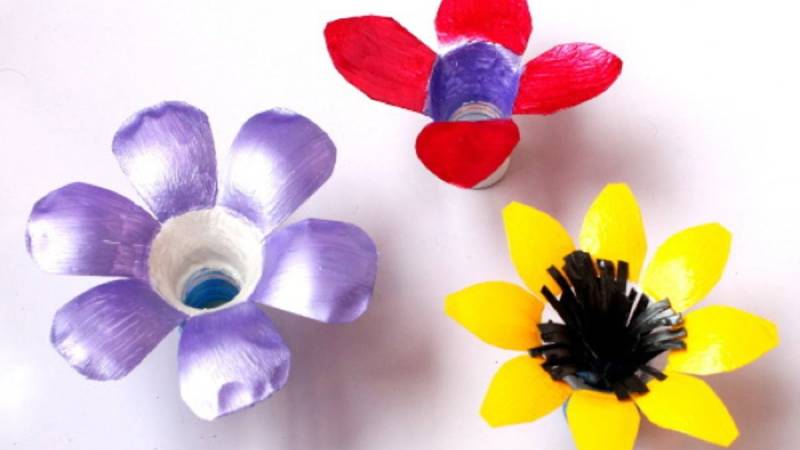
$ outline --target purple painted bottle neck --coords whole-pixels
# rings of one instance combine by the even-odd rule
[[[518,92],[521,69],[520,57],[499,45],[483,42],[474,42],[457,47],[439,58],[434,67],[430,80],[427,113],[436,121],[470,120],[458,117],[464,115],[463,109],[472,105],[479,105],[472,110],[474,114],[472,121],[482,115],[482,120],[511,117],[513,110],[513,105]]]

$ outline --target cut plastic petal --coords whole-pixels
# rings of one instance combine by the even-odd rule
[[[514,108],[515,114],[550,114],[562,109],[574,106],[593,98],[608,89],[618,77],[622,69],[622,61],[615,55],[594,44],[582,43],[572,43],[556,46],[527,63],[520,81],[519,93]]]
[[[487,343],[503,348],[523,351],[541,345],[537,325],[541,319],[543,304],[527,291],[511,283],[503,282],[486,282],[472,286],[448,296],[445,305],[445,311],[452,318]]]
[[[647,384],[650,392],[634,398],[637,405],[645,416],[655,425],[682,433],[727,448],[738,436],[738,429],[724,404],[709,386],[699,378],[674,372],[665,372],[667,379],[663,381],[654,380]]]
[[[522,54],[525,50],[532,31],[532,21],[528,7],[527,0],[443,0],[438,11],[435,24],[439,40],[444,45],[457,43],[464,41],[483,40],[500,44],[518,54]]]
[[[147,264],[150,245],[160,226],[151,215],[128,199],[109,190],[82,183],[73,183],[51,192],[36,203],[30,215],[26,232],[26,242],[29,253],[44,271],[61,274],[132,277],[147,280],[148,270]]]
[[[217,189],[217,174],[215,149],[207,116],[200,110],[182,102],[165,102],[139,112],[127,121],[114,136],[112,147],[122,169],[142,198],[159,220],[163,221],[188,211],[214,206]]]
[[[460,187],[469,188],[476,186],[497,170],[510,155],[519,141],[520,137],[519,130],[511,119],[468,122],[434,122],[425,127],[418,137],[416,143],[417,155],[424,165],[440,179]]]
[[[685,340],[687,350],[677,350],[669,353],[667,370],[702,375],[731,371],[750,363],[777,346],[779,342],[778,330],[775,324],[765,319],[731,307],[715,305],[703,308],[686,314],[684,323],[687,333]]]
[[[268,237],[263,246],[264,264],[265,271],[250,298],[257,302],[324,322],[349,322],[355,320],[366,310],[373,291],[377,267],[377,254],[375,245],[366,233],[354,225],[341,222],[313,219],[309,219],[279,230]]]
[[[166,335],[186,318],[184,314],[172,308],[165,302],[145,283],[137,280],[116,280],[93,288],[72,300],[57,312],[51,330],[51,343],[73,368],[86,377],[97,380],[109,380],[122,378],[135,368]]]
[[[646,293],[656,299],[668,298],[674,310],[681,312],[694,305],[708,294],[720,279],[726,265],[730,249],[732,236],[728,230],[715,223],[688,228],[675,234],[669,238],[659,247],[644,274],[641,284]]]
[[[634,402],[629,400],[621,401],[611,394],[585,390],[576,390],[568,401],[566,411],[567,418],[576,446],[578,450],[628,450],[633,449],[638,432],[640,421],[639,412]]]
[[[193,317],[187,321],[180,338],[178,354],[178,365],[181,396],[194,413],[201,418],[208,420],[248,407],[268,397],[282,388],[288,378],[290,363],[290,352],[268,317],[254,303],[244,303],[229,308]]]
[[[585,216],[580,235],[580,248],[596,258],[610,260],[615,263],[619,261],[626,261],[629,266],[629,279],[635,283],[638,279],[647,250],[646,236],[639,206],[633,194],[628,186],[624,184],[608,184],[594,201]]]
[[[328,49],[334,65],[346,80],[373,99],[379,101],[418,112],[423,112],[427,96],[427,87],[432,68],[437,56],[433,51],[392,18],[375,16],[363,16],[341,19],[328,23],[324,32]]]
[[[495,427],[528,422],[535,420],[548,414],[564,403],[571,393],[571,388],[565,383],[553,380],[541,366],[543,359],[523,355],[510,360],[503,365],[494,376],[484,400],[481,410],[481,415],[491,426]]]
[[[558,221],[547,214],[532,207],[513,201],[502,210],[511,258],[520,276],[531,291],[538,293],[545,285],[557,296],[561,289],[548,274],[547,270],[550,266],[563,267],[563,258],[574,250],[574,245],[568,233]]]
[[[332,173],[336,158],[336,148],[326,133],[306,117],[284,109],[275,109],[253,116],[242,127],[233,143],[229,156],[229,169],[220,194],[220,204],[238,212],[255,223],[266,233],[279,225],[321,186]]]

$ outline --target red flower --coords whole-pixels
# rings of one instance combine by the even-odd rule
[[[507,159],[519,141],[519,131],[511,119],[512,114],[551,114],[561,109],[577,105],[602,93],[617,79],[623,62],[615,55],[593,44],[581,43],[562,44],[551,49],[523,65],[520,57],[533,30],[526,0],[442,0],[435,22],[440,43],[447,49],[439,56],[391,17],[367,16],[340,19],[329,23],[325,30],[328,49],[335,66],[345,79],[373,99],[428,115],[436,121],[422,131],[417,140],[417,154],[427,168],[444,181],[466,188],[476,187],[493,174]]]

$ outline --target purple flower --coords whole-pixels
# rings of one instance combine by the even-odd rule
[[[79,372],[92,380],[116,380],[128,374],[173,328],[181,327],[178,360],[181,396],[196,415],[209,420],[249,406],[270,396],[286,383],[290,365],[290,351],[258,303],[329,323],[354,321],[366,310],[374,286],[377,257],[375,245],[365,232],[352,224],[311,218],[279,229],[279,225],[329,178],[335,163],[335,147],[325,132],[307,118],[286,110],[276,109],[255,115],[244,124],[231,147],[224,182],[218,186],[216,154],[207,115],[184,103],[166,102],[137,113],[114,136],[113,152],[130,181],[156,218],[120,194],[85,183],[72,183],[48,194],[34,205],[27,228],[27,247],[33,258],[45,271],[64,274],[124,277],[92,288],[58,310],[51,331],[52,346]]]

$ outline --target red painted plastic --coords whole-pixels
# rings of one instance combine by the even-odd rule
[[[593,44],[580,43],[558,45],[527,63],[520,81],[519,91],[514,107],[514,114],[549,114],[565,108],[577,105],[598,95],[610,87],[622,71],[622,61],[615,55]]]
[[[521,55],[525,50],[527,43],[532,31],[532,21],[526,0],[442,0],[435,22],[438,36],[441,43],[448,44],[464,40],[483,40],[500,44],[513,52]]]
[[[427,87],[433,65],[437,57],[435,53],[393,19],[387,17],[371,16],[362,16],[337,20],[329,23],[324,32],[329,52],[335,66],[347,81],[375,100],[419,112],[423,111],[427,96]]]
[[[491,175],[509,156],[520,139],[519,130],[511,119],[470,122],[435,122],[428,125],[419,135],[416,142],[417,154],[419,158],[428,169],[444,181],[465,188],[472,188]]]

